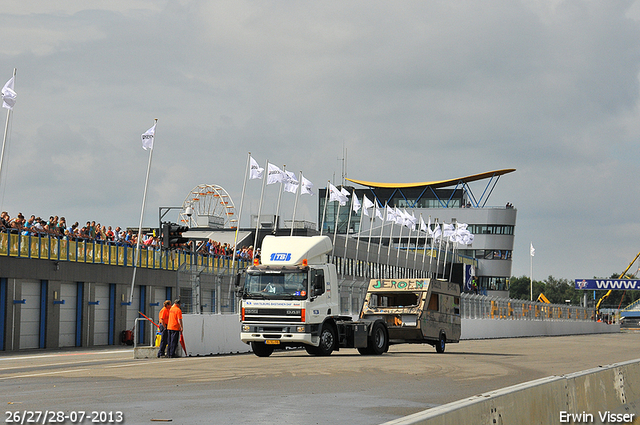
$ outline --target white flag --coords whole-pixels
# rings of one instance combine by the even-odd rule
[[[264,168],[260,167],[258,163],[251,157],[250,158],[250,172],[249,179],[260,179],[264,176],[263,175]]]
[[[154,140],[156,124],[153,125],[153,126],[144,133],[142,135],[142,146],[144,150],[151,149],[153,149]]]
[[[386,221],[389,222],[395,222],[396,220],[396,215],[392,207],[391,209],[387,204],[386,209]]]
[[[296,177],[294,173],[288,171],[284,171],[285,175],[285,179],[284,190],[285,191],[292,193],[296,193],[299,185],[299,182]]]
[[[443,223],[443,225],[442,236],[445,238],[452,236],[455,232],[455,228],[454,224],[450,223],[452,224]]]
[[[343,193],[330,183],[329,184],[329,188],[330,192],[329,201],[338,201],[341,206],[347,205],[346,204],[348,200],[346,196],[342,194]]]
[[[403,214],[402,211],[395,207],[394,216],[396,224],[403,225],[405,219]]]
[[[420,217],[420,231],[427,233],[427,227],[421,215]]]
[[[535,254],[535,249],[532,244],[531,242],[530,249],[530,254],[532,258]]]
[[[281,169],[274,165],[270,163],[268,163],[267,185],[283,182],[285,178],[284,177],[284,173]]]
[[[375,214],[380,220],[384,221],[384,219],[382,213],[378,207],[376,205],[375,210]]]
[[[361,204],[358,199],[355,193],[355,191],[352,198],[353,200],[353,211],[357,214],[359,211],[361,207]],[[365,211],[366,213],[366,210]]]
[[[427,226],[427,230],[425,231],[429,234],[427,235],[433,235],[433,230],[432,232],[431,225],[430,216],[429,215]]]
[[[343,186],[340,190],[340,191],[343,195],[347,197],[351,195],[350,194]]]
[[[311,182],[302,176],[302,180],[300,193],[302,194],[306,194],[313,195],[313,186],[312,182]]]
[[[15,76],[12,76],[10,80],[5,84],[2,90],[3,103],[3,107],[7,109],[12,110],[15,104],[16,100],[16,93],[14,90],[14,80]]]
[[[442,231],[440,225],[439,225],[436,223],[435,227],[432,233],[431,234],[434,240],[436,240],[440,239],[442,235]]]
[[[364,206],[363,207],[363,211],[364,215],[369,216],[368,209],[369,208],[374,206],[374,203],[372,202],[363,194],[363,202]]]

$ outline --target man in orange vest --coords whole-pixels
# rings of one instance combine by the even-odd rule
[[[169,334],[167,326],[168,326],[170,308],[171,308],[171,300],[165,300],[164,305],[159,314],[159,330],[161,333],[161,339],[159,351],[157,355],[158,358],[165,356],[165,350],[168,344],[169,340]]]
[[[176,299],[174,303],[169,312],[168,325],[167,325],[169,336],[168,357],[175,357],[175,351],[179,342],[180,334],[182,332],[183,328],[182,312],[180,306],[181,302],[180,299]]]

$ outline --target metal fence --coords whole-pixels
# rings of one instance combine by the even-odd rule
[[[464,293],[461,296],[461,317],[471,319],[525,320],[559,320],[582,321],[594,321],[594,309],[567,305],[553,304],[487,296]]]

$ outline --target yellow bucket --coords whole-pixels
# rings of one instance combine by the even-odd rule
[[[162,336],[160,332],[157,332],[156,335],[155,342],[155,346],[158,347],[160,346],[161,342],[161,336]]]

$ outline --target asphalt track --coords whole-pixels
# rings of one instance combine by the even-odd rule
[[[429,345],[394,345],[384,356],[360,356],[355,349],[344,349],[328,357],[311,357],[302,350],[275,352],[270,358],[259,358],[251,354],[170,359],[134,360],[132,349],[119,347],[92,350],[38,351],[0,354],[0,399],[5,407],[1,423],[8,423],[9,413],[35,411],[88,412],[83,424],[91,423],[91,412],[122,412],[126,424],[168,423],[175,424],[338,424],[373,425],[477,394],[552,375],[560,375],[614,363],[640,358],[640,333],[626,333],[540,338],[470,340],[448,345],[445,354],[439,354]]]

